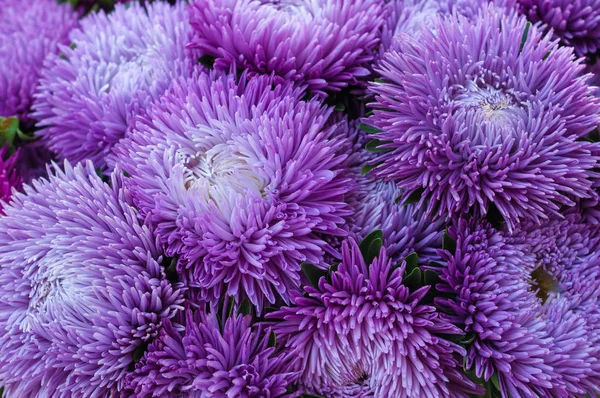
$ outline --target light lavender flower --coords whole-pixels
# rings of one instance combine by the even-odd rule
[[[587,224],[578,214],[572,214],[561,220],[547,222],[541,226],[530,223],[521,224],[513,233],[496,230],[486,222],[459,220],[449,231],[449,236],[456,240],[456,249],[442,252],[447,265],[441,268],[442,284],[437,286],[441,292],[450,294],[452,298],[437,298],[436,303],[449,313],[454,313],[453,322],[473,338],[466,357],[466,368],[473,368],[477,376],[489,380],[496,377],[503,397],[532,396],[578,396],[598,394],[600,383],[600,322],[598,306],[600,299],[600,226]]]
[[[143,111],[150,102],[161,95],[168,87],[172,79],[181,76],[190,76],[193,62],[184,47],[191,35],[183,0],[173,6],[158,1],[143,7],[139,3],[118,4],[110,15],[103,12],[90,14],[81,21],[81,28],[71,32],[71,47],[61,46],[61,55],[50,56],[44,70],[34,105],[33,117],[38,121],[37,125],[40,129],[37,133],[46,145],[61,158],[76,162],[90,158],[97,167],[105,168],[106,157],[117,142],[124,137],[134,116]]]
[[[56,168],[49,178],[36,180],[21,193],[15,194],[11,203],[4,208],[6,215],[0,218],[0,379],[8,396],[105,397],[117,394],[124,379],[140,350],[156,336],[162,321],[173,316],[182,306],[182,291],[167,280],[160,264],[162,258],[151,230],[142,224],[139,214],[132,206],[120,174],[112,174],[110,187],[98,177],[92,163],[72,167],[66,162],[64,171]]]
[[[3,0],[0,9],[0,60],[0,116],[5,117],[17,116],[22,122],[27,124],[31,122],[28,115],[45,57],[49,54],[58,54],[59,44],[68,44],[68,35],[70,30],[76,26],[78,16],[69,5],[58,5],[55,0]]]

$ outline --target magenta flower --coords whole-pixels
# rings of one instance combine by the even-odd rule
[[[194,311],[187,310],[182,331],[166,319],[159,335],[149,347],[147,352],[127,379],[127,387],[124,396],[148,397],[201,397],[212,398],[239,397],[250,398],[273,397],[292,397],[296,395],[288,393],[288,389],[298,376],[298,372],[294,370],[298,359],[293,351],[279,349],[271,345],[269,339],[275,336],[259,325],[252,325],[252,316],[234,315],[222,321],[213,314],[198,310]]]
[[[232,65],[248,70],[249,74],[275,74],[277,82],[290,81],[306,86],[314,93],[323,94],[339,90],[349,85],[354,85],[370,74],[370,63],[374,58],[383,20],[383,2],[378,0],[296,0],[270,1],[246,0],[194,0],[190,7],[191,23],[196,35],[190,45],[201,53],[215,58],[214,68],[229,70]]]
[[[201,300],[214,302],[224,295],[235,296],[237,301],[247,297],[260,308],[266,303],[274,303],[278,297],[289,300],[289,291],[300,289],[301,277],[300,263],[306,261],[321,265],[324,252],[331,249],[324,239],[346,233],[341,227],[350,211],[343,198],[351,187],[350,180],[343,176],[345,126],[327,122],[331,111],[315,100],[303,101],[304,92],[289,85],[275,85],[272,77],[258,76],[248,81],[245,74],[240,79],[216,72],[176,81],[170,91],[138,120],[129,138],[116,148],[116,159],[130,175],[129,185],[138,206],[156,228],[156,233],[169,255],[179,257],[178,269],[188,286],[199,292]]]
[[[275,333],[291,349],[298,350],[302,361],[302,374],[299,381],[302,390],[312,393],[338,397],[356,396],[399,397],[445,396],[468,397],[479,390],[462,372],[463,348],[447,340],[444,336],[460,334],[460,330],[454,326],[432,306],[421,302],[429,290],[428,286],[412,289],[404,284],[405,262],[398,266],[393,266],[383,247],[372,261],[365,261],[357,244],[352,240],[343,243],[341,263],[330,271],[330,277],[321,277],[316,287],[305,286],[305,294],[292,292],[293,306],[285,307],[266,316],[272,320]]]

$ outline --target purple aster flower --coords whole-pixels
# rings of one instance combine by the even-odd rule
[[[317,287],[305,286],[305,294],[292,292],[293,306],[282,308],[266,316],[275,320],[272,330],[291,348],[297,349],[302,360],[302,374],[299,381],[303,391],[337,397],[358,396],[399,397],[445,396],[464,397],[477,392],[476,386],[462,374],[462,358],[465,353],[463,348],[445,339],[443,335],[461,334],[460,330],[447,321],[435,308],[422,302],[429,289],[428,286],[410,290],[404,283],[405,262],[395,268],[383,248],[373,260],[365,262],[357,244],[351,239],[342,244],[342,262],[327,277],[321,277]]]
[[[409,203],[397,203],[397,199],[402,196],[402,190],[398,189],[395,184],[373,179],[368,173],[369,168],[368,162],[375,158],[374,154],[364,149],[365,144],[369,141],[368,135],[357,129],[350,129],[354,134],[349,137],[354,141],[353,147],[349,150],[351,154],[347,160],[348,174],[354,182],[354,186],[346,200],[350,205],[353,211],[347,219],[348,229],[358,241],[362,241],[367,235],[376,230],[382,230],[382,235],[387,255],[393,262],[398,262],[414,251],[424,263],[437,258],[437,249],[441,248],[442,234],[444,227],[444,220],[431,220],[425,213],[424,209]]]
[[[561,48],[523,18],[486,5],[473,20],[458,16],[438,20],[432,30],[423,31],[418,41],[404,34],[399,41],[400,50],[387,53],[379,68],[384,81],[372,85],[371,89],[376,98],[374,114],[365,122],[379,129],[372,144],[378,153],[374,175],[395,182],[405,190],[404,198],[421,195],[421,205],[427,206],[428,213],[439,217],[473,211],[485,215],[493,204],[511,227],[521,219],[541,221],[558,212],[560,206],[574,206],[573,199],[590,197],[598,180],[599,144],[580,140],[600,123],[600,102],[592,96],[585,77],[580,76],[584,66],[573,59],[572,48]]]
[[[518,0],[522,12],[533,22],[542,22],[546,28],[551,29],[553,34],[565,45],[573,47],[578,56],[597,53],[600,48],[600,0]]]
[[[0,149],[0,214],[2,214],[3,202],[8,202],[11,197],[13,188],[20,189],[21,187],[22,180],[20,176],[17,172],[16,167],[19,157],[18,151],[10,156],[7,155],[8,146],[6,145]]]
[[[16,116],[23,122],[29,122],[27,115],[29,111],[45,57],[49,54],[58,53],[58,45],[68,43],[68,33],[76,25],[78,16],[68,5],[58,5],[55,0],[3,0],[0,9],[0,42],[0,105],[0,116],[5,117]]]
[[[48,179],[36,180],[21,193],[14,194],[11,204],[5,207],[6,216],[0,217],[0,378],[8,396],[69,396],[103,397],[116,395],[139,350],[156,335],[163,319],[170,318],[182,307],[182,291],[165,279],[160,251],[150,229],[142,224],[137,211],[132,206],[119,174],[112,174],[110,187],[97,176],[92,163],[73,167],[66,163],[64,172],[57,168]]]
[[[278,77],[277,82],[290,81],[307,86],[311,92],[321,94],[339,90],[349,85],[353,85],[370,73],[370,63],[374,58],[379,41],[380,29],[383,22],[383,1],[373,0],[195,0],[190,7],[191,24],[196,34],[191,45],[203,54],[215,57],[214,67],[227,70],[233,65],[246,69],[252,74],[274,74]]]
[[[299,375],[295,370],[298,359],[293,350],[277,349],[269,340],[271,333],[259,325],[252,325],[252,316],[234,315],[222,321],[214,314],[199,310],[195,311],[187,310],[182,331],[166,319],[163,326],[157,339],[149,345],[148,350],[136,367],[134,372],[128,375],[125,396],[148,397],[197,397],[216,398],[235,397],[250,398],[273,397],[293,397],[286,391]]]
[[[185,48],[191,34],[183,0],[174,6],[159,1],[143,7],[137,3],[116,6],[112,13],[92,13],[81,21],[81,28],[71,33],[71,47],[61,46],[61,54],[50,57],[43,72],[40,86],[35,100],[33,117],[38,120],[39,134],[48,147],[61,158],[76,162],[90,158],[97,167],[106,167],[105,158],[117,142],[124,137],[134,115],[145,109],[149,102],[163,93],[174,77],[191,75],[192,63]]]
[[[202,300],[214,302],[226,294],[241,299],[247,296],[259,309],[265,302],[274,303],[278,296],[288,300],[290,290],[298,290],[301,280],[300,264],[305,261],[321,265],[324,251],[329,249],[324,237],[346,234],[341,226],[350,210],[343,197],[351,186],[349,179],[342,176],[344,156],[344,126],[327,122],[331,111],[315,100],[301,101],[304,92],[289,85],[274,85],[272,76],[258,76],[249,80],[243,74],[240,79],[216,72],[176,81],[166,95],[138,119],[131,135],[116,148],[117,159],[131,176],[130,188],[140,209],[156,227],[156,233],[169,256],[179,256],[178,269],[189,286],[198,289]]]
[[[598,393],[600,384],[600,320],[598,308],[600,301],[600,226],[587,224],[579,215],[572,214],[559,221],[550,221],[540,226],[530,223],[522,224],[519,229],[511,233],[496,230],[486,222],[460,220],[449,231],[449,236],[457,241],[454,253],[446,250],[442,254],[448,264],[441,269],[442,284],[436,286],[440,291],[451,294],[452,298],[435,300],[446,311],[454,314],[454,323],[465,330],[473,339],[466,358],[466,366],[474,369],[477,376],[488,380],[495,374],[503,397],[564,396],[579,396]]]

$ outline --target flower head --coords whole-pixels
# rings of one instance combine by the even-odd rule
[[[573,199],[590,197],[597,182],[598,144],[581,140],[600,123],[600,102],[594,97],[581,74],[584,65],[573,59],[572,49],[560,47],[521,17],[485,5],[479,14],[470,20],[460,16],[437,20],[433,30],[422,31],[419,41],[401,35],[400,50],[389,52],[381,63],[382,82],[373,84],[371,88],[376,97],[374,114],[366,122],[380,130],[375,135],[378,154],[374,161],[374,176],[394,181],[404,190],[405,198],[418,194],[428,213],[438,216],[474,212],[485,215],[493,204],[512,228],[519,220],[541,221],[558,212],[560,205],[574,206]]]
[[[307,86],[311,92],[323,94],[327,92],[337,91],[369,75],[369,64],[374,58],[382,23],[383,2],[377,0],[196,0],[191,5],[191,24],[195,32],[191,46],[203,54],[215,57],[214,68],[229,70],[232,64],[248,70],[250,74],[276,74],[277,82],[290,81]]]
[[[117,394],[137,352],[157,334],[162,321],[173,316],[182,306],[182,291],[168,281],[160,264],[161,254],[149,228],[142,225],[137,211],[132,206],[119,174],[112,174],[111,187],[99,178],[90,162],[73,167],[66,163],[64,172],[57,168],[48,180],[40,179],[24,187],[24,193],[14,194],[12,202],[4,208],[6,215],[0,218],[0,378],[8,396],[74,396],[101,397]]]
[[[273,77],[259,76],[249,80],[214,72],[175,82],[167,94],[147,111],[147,115],[138,119],[131,136],[116,148],[116,159],[131,176],[128,180],[137,204],[156,228],[156,233],[169,255],[179,256],[178,269],[189,286],[200,291],[200,299],[213,302],[224,294],[242,299],[247,296],[253,304],[261,308],[264,302],[274,303],[278,296],[288,300],[290,290],[297,290],[301,281],[300,264],[304,261],[320,264],[324,250],[329,248],[323,237],[345,235],[340,226],[350,209],[344,202],[344,195],[350,188],[349,179],[342,177],[342,163],[346,157],[341,151],[344,146],[343,134],[338,125],[328,123],[329,110],[318,101],[302,102],[303,92],[288,85],[273,85]]]
[[[461,355],[466,354],[461,347],[445,339],[443,335],[461,334],[460,330],[447,321],[433,306],[422,303],[430,287],[410,288],[403,281],[407,263],[394,267],[383,248],[376,253],[377,257],[365,261],[363,254],[354,240],[343,242],[341,263],[332,270],[329,277],[320,277],[317,287],[305,286],[306,294],[292,292],[293,305],[266,315],[275,320],[273,328],[277,336],[299,352],[303,362],[303,372],[298,382],[304,390],[319,394],[330,394],[335,397],[358,396],[394,397],[446,396],[467,397],[478,390],[462,373]]]
[[[546,28],[551,29],[553,34],[560,39],[562,44],[573,47],[577,56],[583,56],[587,54],[594,55],[600,48],[600,0],[518,0],[522,12],[533,22],[542,22]]]
[[[3,0],[0,10],[0,60],[0,117],[6,117],[17,116],[22,122],[29,123],[28,115],[45,57],[49,54],[57,54],[59,44],[67,44],[69,31],[76,26],[78,16],[68,4],[59,4],[54,0]]]
[[[448,313],[455,313],[453,322],[474,338],[466,358],[466,366],[474,369],[477,376],[488,380],[496,373],[502,396],[575,396],[598,393],[600,369],[600,327],[598,305],[600,298],[600,229],[583,221],[579,215],[572,214],[561,220],[548,222],[541,226],[531,223],[525,223],[512,233],[498,231],[486,222],[459,220],[454,227],[449,229],[449,235],[457,241],[454,253],[446,250],[442,254],[448,265],[440,270],[443,283],[437,288],[453,297],[436,300]]]
[[[33,116],[41,129],[38,133],[49,148],[61,158],[76,162],[90,158],[97,167],[106,167],[106,157],[117,142],[124,137],[133,117],[164,92],[174,77],[191,75],[192,63],[184,47],[191,35],[183,0],[174,6],[161,2],[155,2],[143,8],[138,2],[125,5],[118,4],[110,15],[103,12],[89,14],[81,23],[81,28],[71,32],[71,47],[61,46],[62,55],[51,56],[46,65],[36,97]]]
[[[299,375],[294,369],[298,360],[293,350],[280,350],[270,344],[270,331],[259,325],[252,325],[252,316],[234,315],[223,321],[213,314],[198,310],[194,311],[188,310],[185,315],[183,331],[178,330],[169,320],[165,321],[158,337],[149,345],[148,350],[135,369],[127,378],[126,396],[134,392],[136,397],[162,397],[166,396],[220,398],[231,397],[259,398],[264,397],[293,397],[286,391]]]

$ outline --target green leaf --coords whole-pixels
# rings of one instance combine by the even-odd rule
[[[408,198],[401,204],[404,205],[408,205],[416,203],[420,201],[424,192],[424,188],[419,188],[410,194]]]
[[[403,284],[407,287],[412,291],[419,289],[422,285],[422,274],[421,270],[418,267],[414,269],[408,275],[405,271],[405,276],[403,279]]]
[[[364,175],[368,174],[370,171],[377,167],[377,165],[372,165],[366,164],[368,165],[363,166],[360,173]]]
[[[544,56],[542,59],[543,61],[547,60],[550,55],[551,55],[551,51],[548,51]]]
[[[238,307],[238,314],[249,315],[253,314],[252,313],[252,306],[250,302],[247,298],[244,298]]]
[[[416,252],[413,252],[404,258],[404,259],[405,264],[406,262],[405,273],[410,274],[414,269],[418,267],[418,256]]]
[[[527,40],[531,24],[530,22],[527,22],[521,39],[521,43],[519,51],[519,55],[521,53]]]
[[[18,118],[14,117],[10,117],[6,118],[4,117],[0,117],[0,146],[3,146],[8,143],[9,147],[13,145],[15,137],[18,135],[19,127],[19,122]]]
[[[228,298],[227,307],[227,316],[228,318],[232,316],[233,314],[234,307],[235,303],[235,301],[233,297],[229,296]]]
[[[447,229],[446,229],[443,234],[442,241],[442,247],[443,249],[448,251],[453,254],[455,253],[456,249],[456,242],[449,234]]]
[[[386,142],[380,140],[374,139],[373,139],[366,144],[365,149],[371,152],[376,153],[383,153],[393,151],[393,149],[391,148],[383,148],[380,146],[386,144]]]
[[[434,286],[441,282],[439,275],[434,271],[428,269],[424,271],[424,281],[425,285]]]
[[[497,373],[495,373],[491,376],[490,380],[493,386],[499,391],[501,391],[500,390]]]
[[[368,134],[374,134],[383,131],[375,127],[364,123],[360,123],[359,126],[360,130],[361,130]]]
[[[340,103],[335,106],[334,110],[340,112],[344,112],[345,110],[346,109],[344,104]]]
[[[505,223],[505,220],[503,216],[497,207],[497,206],[492,203],[489,207],[489,208],[486,215],[486,220],[497,230],[503,229],[502,228]]]
[[[461,344],[465,345],[469,345],[473,342],[475,338],[475,334],[474,333],[470,333],[465,336],[461,336],[460,343]]]
[[[141,345],[136,348],[135,349],[132,354],[132,358],[135,364],[136,363],[140,361],[143,357],[147,349],[149,344],[147,343],[142,343]]]
[[[272,331],[271,331],[268,338],[268,347],[275,347],[276,345],[276,334]]]
[[[301,263],[301,268],[309,281],[313,287],[318,287],[318,283],[321,277],[326,276],[326,271],[323,270],[310,263]]]
[[[382,230],[375,230],[365,237],[359,246],[361,252],[364,260],[367,265],[369,265],[373,262],[374,258],[378,256],[382,246],[383,246],[383,235]]]

